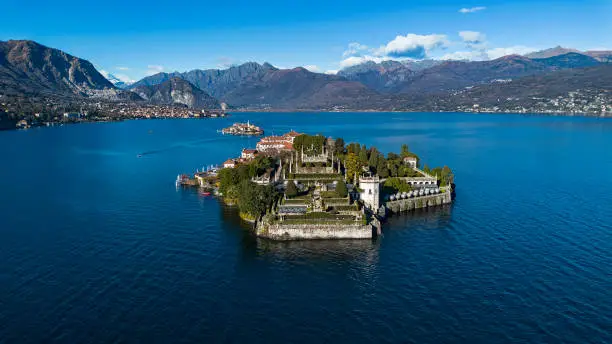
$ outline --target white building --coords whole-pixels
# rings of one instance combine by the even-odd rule
[[[410,156],[408,156],[403,158],[403,162],[413,168],[416,168],[417,166],[418,161],[416,157]]]
[[[244,159],[249,160],[254,159],[258,152],[254,149],[243,149],[241,153],[241,158]]]
[[[380,179],[377,175],[373,177],[359,177],[359,187],[363,190],[360,194],[360,199],[363,201],[364,205],[374,211],[378,210],[380,206]]]
[[[233,168],[237,165],[236,164],[235,160],[231,159],[229,159],[223,163],[223,167],[226,168]]]

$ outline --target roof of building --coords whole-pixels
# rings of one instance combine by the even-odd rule
[[[285,136],[292,137],[296,137],[301,135],[303,135],[293,130],[291,130],[291,131],[283,135]]]
[[[257,152],[257,150],[255,149],[243,149],[242,152],[246,154],[256,154]]]
[[[235,160],[233,159],[229,159],[227,160],[222,164],[225,165],[235,165]]]

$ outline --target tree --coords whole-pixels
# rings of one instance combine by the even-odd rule
[[[383,168],[378,170],[377,174],[382,178],[388,178],[390,173],[387,167],[385,167]]]
[[[387,160],[383,157],[385,156],[379,155],[376,164],[376,169],[377,173],[380,177],[385,178],[389,176],[389,170],[387,164]]]
[[[367,165],[368,163],[368,159],[367,150],[365,149],[361,149],[358,156],[359,158],[359,160],[363,166]]]
[[[345,149],[344,145],[346,144],[342,138],[337,138],[334,142],[334,152],[336,155],[343,154]]]
[[[290,180],[287,183],[286,189],[285,192],[286,196],[290,198],[293,197],[297,196],[298,192],[295,184],[294,181]]]
[[[387,194],[393,194],[399,192],[407,192],[412,190],[412,186],[400,178],[392,177],[386,180],[383,187],[383,192]]]
[[[356,155],[358,155],[361,149],[361,147],[359,144],[355,143],[350,143],[347,147],[347,151],[348,153],[352,153]]]
[[[303,147],[305,152],[311,152],[314,154],[319,154],[322,152],[322,148],[326,141],[326,137],[320,134],[315,136],[303,134],[298,136],[294,139],[293,146],[295,150],[299,152]]]
[[[401,147],[401,151],[400,156],[403,158],[409,156],[410,156],[410,152],[407,144],[403,144]]]
[[[359,158],[356,154],[352,153],[349,153],[345,159],[346,179],[350,181],[354,178],[355,174],[357,174],[360,172],[362,165]]]
[[[390,151],[387,155],[387,159],[390,160],[399,160],[400,157],[395,153],[391,152]]]
[[[336,186],[336,193],[337,193],[339,197],[347,197],[348,195],[348,190],[345,182],[343,181],[338,181],[337,185]]]
[[[372,147],[370,150],[369,158],[368,163],[368,167],[369,165],[370,169],[376,169],[379,161],[379,156],[380,154],[375,147]]]

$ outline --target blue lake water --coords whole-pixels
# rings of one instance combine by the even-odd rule
[[[115,342],[168,343],[256,342],[497,343],[606,343],[612,340],[612,120],[590,118],[463,114],[337,113],[248,113],[222,119],[130,121],[118,123],[94,123],[0,133],[0,343],[56,342],[71,343]],[[397,151],[404,142],[430,166],[449,165],[456,174],[457,198],[452,206],[395,217],[385,224],[383,237],[373,241],[271,242],[254,238],[233,210],[197,193],[174,189],[175,176],[238,155],[241,148],[254,146],[257,139],[218,135],[217,130],[246,119],[264,127],[267,135],[294,130],[342,137],[348,142],[357,140],[384,152]]]

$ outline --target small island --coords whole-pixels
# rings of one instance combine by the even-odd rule
[[[230,159],[220,167],[197,173],[193,179],[182,177],[185,185],[194,185],[219,196],[226,204],[237,205],[242,219],[253,223],[256,236],[277,240],[316,239],[368,239],[380,233],[382,221],[388,216],[406,211],[452,203],[454,196],[453,172],[447,166],[431,168],[426,165],[422,167],[419,157],[410,151],[407,145],[403,145],[399,154],[389,152],[386,156],[375,148],[355,143],[346,144],[342,138],[332,138],[319,135],[300,134],[293,131],[284,135],[262,138],[255,149],[244,149],[239,157]]]
[[[264,130],[259,127],[254,125],[249,122],[245,123],[235,123],[231,126],[227,128],[222,129],[223,134],[237,135],[254,136],[259,136],[264,134]]]

